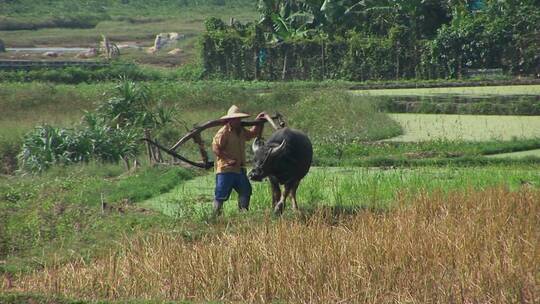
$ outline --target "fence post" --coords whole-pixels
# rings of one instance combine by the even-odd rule
[[[282,73],[282,80],[286,80],[287,74],[288,56],[289,55],[288,48],[285,43],[284,46],[284,59]]]
[[[325,80],[325,44],[324,40],[322,40],[321,47],[322,66],[322,80]]]

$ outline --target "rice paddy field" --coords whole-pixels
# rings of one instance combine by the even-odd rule
[[[144,145],[135,143],[137,167],[93,155],[83,161],[67,161],[79,139],[96,130],[83,118],[123,104],[117,86],[127,83],[110,78],[116,70],[40,70],[29,73],[2,72],[0,84],[0,304],[238,303],[540,303],[540,86],[535,79],[472,79],[351,83],[346,81],[266,82],[198,80],[202,71],[198,41],[205,29],[204,21],[210,14],[228,22],[258,20],[256,2],[243,0],[148,0],[50,1],[0,1],[0,38],[10,51],[0,54],[0,59],[43,60],[44,53],[12,52],[11,48],[32,47],[96,48],[104,35],[121,47],[120,63],[133,62],[140,67],[122,70],[147,80],[133,84],[146,95],[144,118],[157,114],[163,120],[151,127],[153,137],[169,147],[193,125],[221,116],[233,104],[254,115],[261,111],[282,113],[289,126],[305,131],[314,143],[314,164],[298,190],[299,210],[293,210],[289,201],[282,216],[273,215],[269,182],[254,182],[249,212],[238,211],[236,193],[225,203],[222,217],[211,213],[216,174],[163,159],[157,163],[149,162]],[[159,52],[149,52],[158,33],[177,32],[182,38]],[[349,88],[458,85],[476,83],[482,86],[362,90]],[[200,148],[192,142],[178,151],[183,155],[196,160]],[[32,171],[22,164],[33,155],[45,164],[42,170]],[[134,107],[130,107],[102,125],[105,130],[121,127],[118,119]],[[203,132],[202,139],[209,144],[217,128]],[[59,53],[57,60],[73,60],[76,53]],[[97,146],[104,135],[90,138],[86,146]],[[504,83],[537,83],[532,85],[495,85]],[[47,137],[51,130],[58,130],[56,138]],[[263,136],[272,134],[268,126]],[[254,154],[248,149],[250,164]]]
[[[16,283],[21,290],[91,299],[159,299],[193,301],[322,303],[340,301],[372,303],[385,302],[450,302],[458,298],[464,301],[507,302],[525,302],[535,299],[538,291],[536,242],[538,234],[539,191],[525,189],[515,192],[498,187],[482,191],[467,190],[442,194],[418,194],[411,200],[402,198],[391,212],[366,211],[336,217],[328,210],[320,209],[314,216],[275,220],[267,216],[249,221],[245,219],[225,220],[211,224],[217,231],[203,236],[196,236],[174,232],[145,233],[126,239],[102,256],[89,261],[76,260],[65,263],[53,262],[40,271],[24,277]]]
[[[379,110],[378,104],[407,98],[407,102],[460,103],[504,105],[514,101],[534,106],[537,102],[539,86],[516,87],[387,90],[363,92],[333,90],[274,88],[260,95],[260,84],[148,84],[154,97],[175,110],[179,122],[159,132],[160,140],[169,145],[182,135],[187,125],[208,120],[224,112],[233,101],[248,112],[281,111],[290,125],[308,132],[314,144],[315,164],[301,184],[298,192],[299,210],[294,212],[289,203],[282,217],[272,215],[268,182],[253,183],[253,195],[249,212],[238,212],[235,193],[225,204],[222,217],[212,215],[214,173],[170,164],[149,165],[141,155],[142,167],[128,171],[120,164],[95,161],[67,165],[59,163],[38,174],[16,170],[0,175],[0,303],[112,303],[217,302],[268,303],[536,303],[540,297],[539,257],[540,227],[540,115],[405,113]],[[9,137],[10,151],[17,153],[21,136],[42,122],[76,129],[82,110],[91,111],[110,95],[111,83],[76,85],[13,84],[0,87],[0,105],[9,117],[0,117],[0,139]],[[180,152],[194,157],[195,146]],[[214,129],[203,136],[208,142]],[[495,107],[480,107],[492,111]]]
[[[540,155],[540,149],[536,149],[534,150],[530,150],[518,152],[514,152],[497,154],[491,156],[491,157],[504,158],[513,158],[532,157],[539,157]]]
[[[445,193],[469,190],[483,190],[496,186],[502,186],[511,191],[519,190],[524,184],[539,186],[540,182],[540,173],[520,167],[500,168],[426,168],[385,170],[377,168],[341,168],[315,167],[303,182],[298,194],[300,208],[310,212],[323,207],[333,208],[347,212],[354,212],[362,209],[383,211],[392,209],[398,201],[406,197],[413,197],[419,193]],[[141,206],[156,210],[180,219],[209,216],[212,208],[206,203],[213,200],[214,175],[204,175],[185,182],[166,193],[141,202]],[[268,183],[255,183],[251,209],[255,212],[271,211],[271,192]],[[238,215],[235,192],[225,209],[225,213],[230,216]]]
[[[379,96],[418,96],[457,95],[480,96],[515,95],[532,95],[536,96],[540,95],[540,85],[514,85],[512,86],[502,86],[498,87],[488,86],[466,87],[434,88],[422,88],[400,89],[372,90],[359,90],[353,91],[353,94]]]
[[[66,47],[87,48],[99,47],[103,35],[107,36],[111,42],[121,46],[121,60],[160,67],[178,67],[198,60],[197,44],[198,38],[204,30],[204,20],[210,15],[228,20],[233,17],[237,20],[244,22],[253,20],[257,16],[255,3],[241,1],[229,1],[222,3],[218,1],[160,1],[156,3],[140,1],[134,5],[118,1],[84,2],[78,3],[63,0],[48,3],[45,9],[32,1],[18,1],[18,3],[0,3],[4,11],[0,10],[0,35],[7,48],[37,48],[41,47],[58,48]],[[182,38],[158,53],[149,53],[148,49],[154,45],[157,34],[177,32]],[[8,51],[0,54],[0,59],[19,59],[44,60],[43,52]],[[96,19],[94,26],[81,26],[76,24],[69,26],[51,26],[52,21],[61,19],[61,17],[77,16],[83,20]],[[78,60],[76,52],[66,53],[59,52],[58,58],[65,60]],[[19,30],[7,29],[13,26],[35,24],[35,28],[27,27]],[[173,55],[166,53],[177,47],[181,52]]]
[[[423,141],[446,140],[484,141],[493,140],[505,141],[515,139],[527,139],[540,137],[540,116],[521,116],[479,115],[460,115],[438,114],[408,114],[397,113],[389,115],[398,122],[403,129],[404,134],[388,140],[396,141],[413,142]]]

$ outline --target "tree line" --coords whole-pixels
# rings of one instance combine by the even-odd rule
[[[266,80],[309,79],[344,79],[358,81],[374,79],[410,79],[461,78],[468,69],[486,69],[501,68],[505,73],[517,75],[540,75],[540,0],[467,0],[382,0],[259,0],[258,5],[260,20],[243,24],[233,20],[227,24],[221,20],[212,17],[205,21],[206,31],[201,40],[204,75],[209,78],[258,79]]]

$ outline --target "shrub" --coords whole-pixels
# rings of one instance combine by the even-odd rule
[[[102,161],[115,162],[123,160],[128,167],[128,159],[137,156],[141,138],[154,139],[151,131],[159,131],[166,128],[174,120],[175,112],[175,107],[165,107],[163,103],[153,99],[150,90],[145,86],[124,78],[113,88],[111,97],[100,104],[94,112],[86,112],[81,123],[75,129],[68,129],[58,128],[46,125],[37,127],[26,135],[20,155],[22,169],[32,172],[42,172],[54,164],[68,164],[87,161],[94,158]],[[161,158],[148,149],[151,161],[161,161]]]
[[[366,24],[335,31],[334,22],[320,21],[324,26],[314,21],[296,28],[292,20],[283,35],[282,25],[270,20],[256,24],[235,25],[227,26],[220,19],[212,18],[206,21],[206,32],[200,40],[205,77],[211,78],[283,80],[290,79],[344,79],[358,81],[386,79],[439,78],[460,78],[466,74],[465,69],[501,68],[510,74],[535,75],[540,72],[539,44],[535,40],[540,27],[540,12],[532,2],[515,4],[510,1],[489,1],[486,9],[472,14],[459,4],[451,4],[453,15],[450,24],[443,24],[447,13],[435,18],[437,28],[424,28],[424,33],[418,32],[417,21],[434,18],[416,9],[414,4],[410,4],[408,13],[425,15],[399,17],[399,7],[388,16],[393,18],[392,27],[382,31],[374,31]],[[354,24],[364,18],[343,18]],[[297,8],[302,14],[313,15],[313,11]],[[287,9],[272,13],[288,15]],[[416,19],[407,21],[398,20],[402,17]],[[332,4],[334,9],[344,4]],[[295,18],[282,16],[281,20]]]
[[[327,92],[319,92],[305,96],[296,104],[292,108],[290,116],[291,124],[310,133],[312,138],[323,143],[332,143],[338,146],[357,141],[382,139],[392,137],[398,135],[401,131],[399,125],[388,117],[387,115],[376,111],[374,106],[369,100],[353,96],[347,92],[337,91],[331,91]]]
[[[112,128],[101,123],[92,123],[88,115],[86,120],[88,125],[81,130],[57,128],[52,126],[46,125],[38,126],[33,130],[25,135],[21,151],[19,155],[20,164],[20,168],[25,171],[34,172],[42,172],[54,165],[59,164],[69,164],[89,161],[92,157],[102,161],[113,162],[117,162],[122,159],[136,155],[138,146],[137,141],[140,135],[134,130],[130,129]]]
[[[134,80],[141,81],[161,80],[170,78],[175,79],[175,77],[163,72],[148,69],[144,69],[133,64],[119,63],[113,63],[106,67],[92,68],[69,67],[54,69],[37,68],[29,71],[0,71],[0,81],[5,82],[21,82],[38,81],[60,83],[75,84],[87,82],[106,81],[116,80],[122,77]],[[182,75],[179,71],[177,75]],[[188,73],[183,75],[190,75]]]
[[[18,166],[17,155],[19,154],[21,145],[21,141],[18,139],[12,139],[4,138],[0,137],[0,174],[11,174],[17,170]]]

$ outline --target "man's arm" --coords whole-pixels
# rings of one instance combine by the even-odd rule
[[[253,126],[249,129],[245,130],[245,135],[247,140],[250,140],[258,136],[263,133],[262,132],[264,127],[264,123]],[[257,115],[256,120],[260,120],[264,119],[265,112],[262,112]]]

